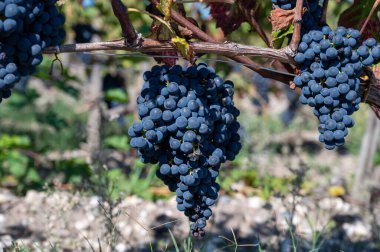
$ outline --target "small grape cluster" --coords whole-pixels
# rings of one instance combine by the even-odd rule
[[[206,222],[212,214],[211,206],[215,203],[220,188],[216,181],[221,164],[227,160],[233,160],[241,149],[240,138],[238,131],[240,126],[236,119],[240,113],[233,103],[234,87],[233,82],[224,80],[218,76],[212,68],[203,63],[184,69],[179,64],[172,67],[155,65],[151,70],[144,73],[145,82],[140,95],[137,100],[138,106],[138,114],[141,121],[136,122],[129,128],[128,133],[131,138],[130,145],[138,150],[138,154],[144,163],[160,163],[156,174],[176,195],[177,206],[178,210],[183,211],[192,223],[190,227],[194,236],[203,236]]]
[[[324,143],[325,148],[330,149],[343,145],[345,141],[344,139],[348,133],[348,129],[354,125],[354,121],[351,115],[358,110],[361,99],[358,94],[360,83],[360,77],[363,72],[363,68],[380,62],[380,48],[375,39],[371,38],[366,40],[361,44],[361,36],[359,31],[351,28],[347,29],[343,27],[339,27],[335,30],[331,30],[327,25],[318,30],[313,30],[303,36],[298,48],[298,52],[295,56],[294,60],[300,66],[301,74],[293,79],[296,86],[302,89],[302,94],[299,101],[314,108],[314,113],[319,119],[319,129],[320,135],[319,140]]]
[[[88,43],[92,41],[93,35],[98,33],[99,32],[95,29],[93,27],[91,24],[79,23],[72,27],[74,32],[75,32],[75,36],[74,41],[77,43]]]
[[[256,91],[257,93],[260,97],[266,104],[269,103],[269,79],[263,77],[259,74],[257,74],[255,73],[252,79],[253,83],[256,88]]]
[[[8,0],[0,2],[0,100],[7,98],[11,95],[11,88],[22,78],[34,73],[36,66],[42,62],[42,50],[46,47],[51,46],[55,46],[61,43],[65,35],[65,31],[61,28],[64,23],[65,19],[63,15],[59,13],[55,5],[56,0],[49,0],[45,1],[37,0]]]
[[[280,8],[286,10],[290,10],[294,8],[296,4],[296,0],[272,0],[272,4],[279,7]]]

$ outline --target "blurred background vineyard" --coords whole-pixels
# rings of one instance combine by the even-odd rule
[[[2,102],[0,109],[0,190],[21,198],[32,194],[36,191],[48,193],[61,192],[106,200],[111,206],[129,197],[136,197],[152,203],[172,200],[173,196],[155,175],[156,166],[142,164],[129,145],[127,130],[136,118],[136,98],[143,81],[141,75],[156,63],[152,57],[131,53],[114,52],[110,53],[82,53],[57,55],[63,66],[53,57],[46,56],[36,75],[19,84],[11,98]],[[317,201],[322,198],[337,199],[343,202],[355,203],[351,196],[360,160],[368,158],[368,153],[362,152],[366,142],[365,133],[375,138],[376,127],[369,132],[367,125],[373,115],[369,107],[363,104],[360,111],[355,114],[356,126],[351,130],[346,145],[334,151],[326,151],[318,141],[317,122],[310,108],[299,104],[297,92],[290,90],[286,85],[262,78],[241,66],[214,55],[204,55],[201,60],[213,66],[221,76],[235,81],[235,103],[241,111],[240,121],[243,148],[236,160],[223,166],[219,180],[222,195],[228,197],[259,198],[265,201],[275,198],[284,199],[294,194],[298,197],[309,197]],[[63,0],[61,8],[66,16],[67,43],[111,40],[120,38],[121,30],[107,0],[86,1]],[[376,199],[370,188],[374,193],[379,180],[380,152],[376,151],[364,168],[373,175],[363,176],[363,199]],[[351,239],[342,238],[341,249],[345,251],[379,251],[379,232],[374,237],[369,234]],[[215,38],[224,36],[210,18],[206,5],[201,3],[185,4],[189,16],[197,18]],[[246,22],[227,38],[232,41],[261,46],[265,45]],[[135,28],[145,36],[149,36],[151,18],[143,13],[133,12],[131,16]],[[350,1],[331,1],[328,16],[329,24],[334,28],[340,13],[350,6]],[[165,234],[154,238],[154,252],[167,245],[170,251],[176,250],[166,229]],[[266,18],[270,10],[270,1],[265,1],[258,20],[268,33],[271,28]],[[128,7],[145,10],[145,1],[127,0]],[[14,249],[23,247],[22,242],[25,237],[11,234]],[[1,213],[9,211],[6,204],[0,200]],[[257,235],[255,239],[248,236],[243,242],[257,243]],[[3,226],[0,230],[0,238],[9,235]],[[231,234],[230,227],[225,226],[222,235]],[[270,60],[257,59],[260,63],[270,66]],[[349,250],[352,244],[359,244],[358,250]],[[141,251],[151,251],[149,245],[145,244]],[[237,251],[256,251],[257,247],[246,250],[242,247]],[[46,242],[55,239],[48,236],[40,240]],[[286,231],[282,241],[290,241]],[[180,239],[180,251],[186,251]],[[178,64],[186,66],[186,62],[179,59]],[[119,251],[140,251],[134,248]],[[335,227],[339,226],[339,221],[333,220]],[[82,251],[91,251],[90,245]],[[229,251],[233,246],[220,251]],[[63,251],[61,246],[55,251]],[[365,209],[360,211],[366,216]],[[112,246],[116,249],[117,241]],[[215,251],[208,249],[199,251]]]

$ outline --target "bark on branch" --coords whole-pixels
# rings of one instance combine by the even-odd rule
[[[73,44],[69,44],[56,47],[50,47],[45,49],[43,53],[46,54],[71,53],[82,52],[105,51],[124,51],[144,53],[155,53],[177,51],[177,49],[173,43],[167,42],[162,42],[150,39],[143,39],[139,46],[125,45],[124,40],[114,41]],[[254,46],[244,45],[236,43],[226,43],[194,42],[190,43],[195,53],[212,53],[228,57],[233,59],[242,55],[249,56],[275,59],[285,63],[293,63],[293,60],[286,51],[282,49],[264,48]],[[363,102],[375,105],[380,108],[380,89],[374,78],[371,78],[371,84],[362,85],[359,93],[364,98]],[[260,71],[266,72],[264,77],[276,80],[282,79],[284,81],[293,79],[295,75],[277,71],[268,68],[260,67]],[[370,72],[366,73],[372,76]]]
[[[303,0],[297,0],[295,9],[294,24],[294,30],[292,38],[290,43],[289,46],[293,53],[296,53],[301,37],[301,24],[302,20]]]
[[[133,26],[131,22],[128,14],[127,7],[123,4],[121,0],[111,0],[111,4],[114,14],[117,18],[119,22],[122,29],[123,35],[123,36],[126,40],[127,43],[132,45],[137,44],[138,44],[138,37],[139,37]]]
[[[223,55],[230,58],[233,60],[242,64],[248,68],[258,73],[266,78],[271,78],[289,85],[289,82],[293,79],[294,75],[264,67],[261,66],[250,59],[241,55],[245,54],[231,55]],[[186,28],[192,31],[194,36],[203,41],[211,43],[219,43],[214,38],[202,30],[192,23],[185,17],[183,16],[175,10],[171,8],[171,17],[173,21]],[[157,0],[151,0],[152,4],[156,5],[160,2]]]
[[[177,50],[176,46],[170,42],[162,42],[150,39],[143,39],[142,43],[139,46],[125,45],[123,40],[102,42],[71,44],[64,45],[57,47],[50,47],[45,49],[43,53],[48,54],[66,53],[83,52],[100,51],[119,50],[144,53],[176,52]],[[286,54],[284,50],[279,49],[265,48],[234,43],[220,43],[198,42],[191,42],[190,44],[195,53],[211,53],[229,57],[234,57],[243,55],[260,57],[274,59],[287,63],[293,63],[293,59]],[[294,76],[289,74],[289,78],[293,78]]]

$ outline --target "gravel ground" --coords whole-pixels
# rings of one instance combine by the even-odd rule
[[[106,252],[112,245],[114,251],[151,251],[148,243],[153,242],[153,251],[160,251],[171,244],[168,228],[172,231],[180,245],[189,234],[188,221],[176,208],[174,198],[167,201],[150,202],[136,197],[128,197],[112,209],[112,224],[109,220],[109,205],[98,197],[89,197],[64,191],[46,192],[29,191],[25,197],[16,197],[7,191],[0,191],[0,249],[9,247],[13,241],[34,248],[45,248],[47,252],[53,244],[59,251],[92,251],[90,244],[98,251],[98,242]],[[285,199],[273,198],[266,202],[258,197],[246,197],[237,193],[234,197],[222,195],[213,210],[214,215],[206,230],[207,234],[205,238],[193,241],[196,247],[202,247],[202,251],[216,251],[229,243],[219,236],[233,238],[232,229],[239,244],[256,244],[260,237],[260,243],[266,246],[266,251],[290,251],[291,242],[286,231],[289,226],[285,220],[289,218],[292,200],[291,196]],[[380,251],[371,248],[371,241],[375,239],[371,227],[372,220],[364,210],[346,202],[340,198],[305,198],[296,198],[297,205],[293,220],[301,252],[305,246],[301,241],[311,241],[317,231],[323,232],[323,248],[319,251]],[[239,247],[238,251],[256,251],[251,247]],[[218,251],[229,251],[227,247]]]

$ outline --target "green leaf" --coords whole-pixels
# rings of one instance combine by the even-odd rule
[[[167,230],[169,231],[174,247],[175,247],[175,251],[178,252],[180,252],[177,242],[171,230],[169,229]]]
[[[164,19],[166,21],[170,20],[171,14],[171,9],[173,4],[173,0],[161,0],[157,7],[164,15],[165,16]]]
[[[112,137],[107,137],[105,140],[105,145],[108,147],[114,148],[115,149],[129,151],[130,149],[129,140],[127,136],[110,136]]]
[[[28,136],[10,135],[5,134],[1,136],[0,137],[0,149],[20,148],[25,148],[30,146],[31,144],[30,138]]]
[[[22,155],[19,152],[15,151],[11,151],[13,152],[9,152],[9,155],[7,161],[8,161],[9,169],[10,174],[16,178],[20,178],[23,176],[25,176],[28,169],[27,164],[28,166],[28,158]]]
[[[40,176],[35,169],[29,169],[28,173],[27,174],[26,179],[30,182],[39,182],[41,181],[41,177]]]
[[[116,101],[122,103],[128,103],[128,96],[126,92],[118,88],[113,88],[115,89],[109,89],[105,94],[105,100],[108,101]]]
[[[284,41],[287,36],[293,34],[294,30],[294,26],[292,24],[288,29],[284,30],[273,31],[272,34],[273,39],[272,43],[274,48],[278,49],[282,47]]]

